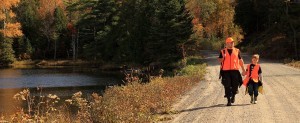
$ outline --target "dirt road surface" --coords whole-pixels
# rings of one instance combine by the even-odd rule
[[[173,119],[165,122],[174,123],[248,123],[252,122],[273,123],[300,123],[300,70],[292,67],[286,66],[281,63],[275,63],[264,59],[260,59],[260,62],[264,78],[264,83],[265,95],[258,95],[258,104],[250,104],[250,95],[244,95],[245,87],[239,88],[239,94],[236,95],[236,102],[231,106],[226,106],[227,101],[224,97],[224,89],[218,78],[219,70],[219,64],[216,59],[219,55],[218,52],[212,51],[202,51],[206,58],[208,65],[208,72],[206,75],[206,80],[199,83],[191,90],[187,93],[173,106],[173,110],[179,112],[169,116]],[[242,56],[246,65],[250,63],[250,56],[242,55]]]

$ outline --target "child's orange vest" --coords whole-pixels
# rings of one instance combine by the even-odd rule
[[[247,67],[247,72],[246,77],[243,81],[243,85],[246,86],[247,86],[248,82],[249,82],[250,78],[255,82],[258,83],[259,79],[258,70],[259,72],[260,65],[259,64],[255,65],[251,73],[251,77],[250,74],[250,63]]]

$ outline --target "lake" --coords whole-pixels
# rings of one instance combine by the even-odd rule
[[[0,113],[8,113],[12,111],[18,104],[12,103],[16,101],[12,98],[15,94],[26,88],[30,89],[33,95],[38,95],[41,90],[43,95],[51,94],[55,94],[63,98],[69,98],[75,93],[79,91],[83,92],[84,96],[90,94],[94,92],[98,93],[102,93],[107,86],[109,86],[121,84],[121,75],[117,72],[104,72],[97,69],[93,68],[67,67],[57,67],[53,68],[37,68],[15,69],[17,68],[0,69]],[[37,87],[39,89],[37,92]]]

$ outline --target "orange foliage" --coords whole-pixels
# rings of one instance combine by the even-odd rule
[[[11,9],[19,4],[20,0],[0,0],[1,5],[0,16],[0,20],[4,21],[4,28],[2,29],[0,29],[0,33],[4,33],[2,34],[6,37],[14,37],[21,36],[23,35],[21,29],[20,31],[21,25],[20,23],[11,23],[6,21],[9,20],[7,19],[16,17],[16,14],[12,12],[12,10]]]
[[[192,23],[193,25],[198,24],[199,24],[199,18],[193,18]]]
[[[193,16],[194,18],[192,22],[194,26],[194,30],[200,34],[202,30],[205,34],[209,36],[219,34],[217,33],[222,34],[223,37],[231,36],[235,35],[233,31],[232,30],[234,26],[233,20],[234,18],[234,14],[233,1],[231,0],[212,0],[210,1],[216,5],[216,9],[214,13],[210,14],[208,21],[203,20],[200,15],[201,15],[202,10],[206,8],[200,8],[203,6],[200,6],[206,2],[210,2],[206,0],[190,0],[187,2],[187,6],[186,6]]]
[[[20,23],[7,23],[5,27],[5,29],[1,29],[0,32],[4,34],[5,37],[15,37],[22,36],[23,34],[21,30],[20,31],[21,25]]]
[[[60,7],[64,9],[65,8],[64,4],[62,0],[39,0],[40,5],[38,11],[41,18],[45,18],[45,17],[49,12],[51,16],[53,16],[55,8],[58,7]]]
[[[0,20],[4,20],[6,18],[5,14],[2,14],[0,10]]]
[[[21,0],[0,0],[1,5],[0,8],[1,9],[0,12],[0,20],[5,20],[6,18],[6,13],[8,13],[8,16],[11,17],[15,17],[15,15],[11,10],[12,7],[17,6],[20,1]]]
[[[4,9],[9,9],[14,6],[17,6],[20,1],[21,0],[0,0],[1,6],[2,7],[4,7]]]
[[[11,18],[16,17],[16,14],[11,11],[9,13],[9,17],[13,17]]]
[[[67,25],[67,29],[73,34],[77,33],[76,32],[76,29],[72,23],[68,23]]]

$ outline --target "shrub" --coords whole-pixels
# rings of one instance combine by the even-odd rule
[[[204,75],[206,71],[205,66],[207,65],[205,64],[202,64],[198,65],[189,65],[182,69],[179,73],[179,75],[190,76],[204,76]]]

